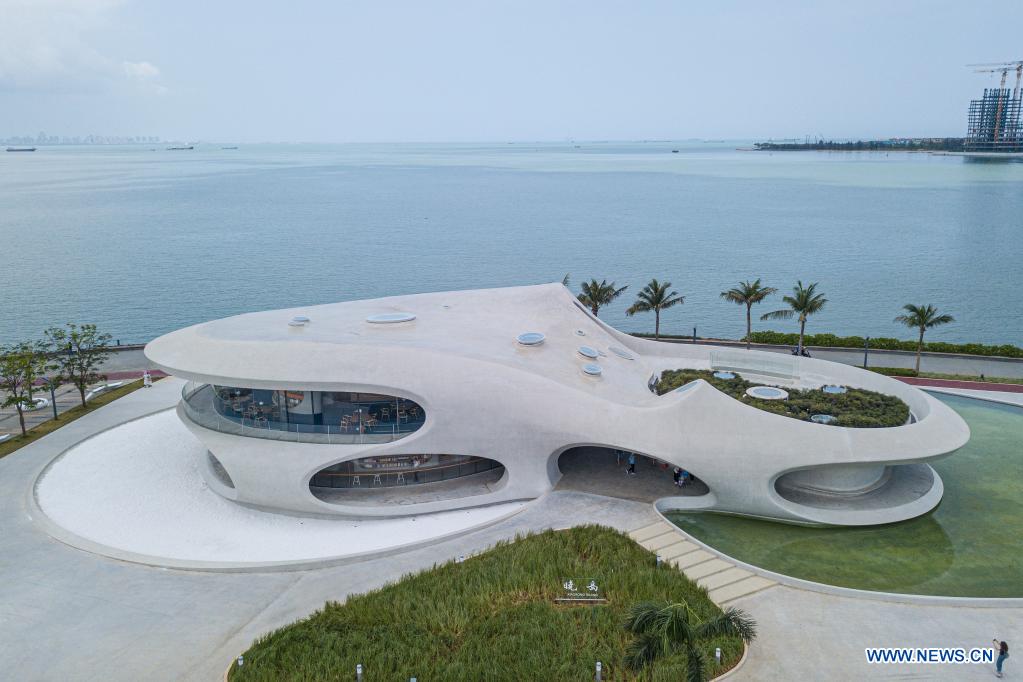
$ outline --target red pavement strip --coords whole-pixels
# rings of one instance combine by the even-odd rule
[[[997,391],[1013,393],[1023,393],[1023,385],[1019,384],[1011,384],[977,381],[950,380],[909,377],[893,377],[911,385],[922,386]]]

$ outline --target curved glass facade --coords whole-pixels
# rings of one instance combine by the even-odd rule
[[[233,434],[299,442],[338,443],[376,443],[397,440],[419,429],[425,423],[425,410],[414,401],[399,397],[372,393],[324,391],[275,390],[188,383],[183,391],[183,405],[186,415],[196,423],[210,429]]]
[[[333,465],[322,470],[312,477],[309,486],[323,488],[342,488],[365,489],[411,485],[444,481],[503,468],[499,462],[490,459],[461,455],[435,454],[414,454],[410,455],[392,455],[362,458]]]

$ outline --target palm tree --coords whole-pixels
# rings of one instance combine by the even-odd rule
[[[583,282],[580,286],[581,292],[577,297],[580,303],[589,307],[594,315],[597,316],[599,309],[611,303],[627,289],[628,285],[616,289],[614,282],[608,283],[606,279],[598,283],[595,278],[588,282]]]
[[[783,300],[790,308],[776,311],[762,315],[760,320],[775,319],[789,319],[798,314],[800,329],[797,350],[797,355],[802,355],[806,320],[809,316],[818,312],[823,308],[827,301],[823,294],[816,293],[817,281],[804,287],[800,279],[793,289],[793,294],[784,296]]]
[[[747,351],[751,347],[751,310],[753,305],[761,302],[768,296],[776,292],[776,288],[762,286],[759,278],[752,283],[748,281],[740,282],[738,286],[720,293],[721,298],[739,305],[745,305],[746,311],[747,333],[746,331]]]
[[[954,317],[948,314],[939,314],[936,308],[930,304],[919,306],[911,304],[907,304],[902,307],[908,313],[897,316],[894,321],[899,322],[911,328],[917,328],[919,332],[918,344],[916,354],[915,370],[919,375],[922,348],[925,331],[933,327],[954,322]]]
[[[724,635],[741,637],[748,645],[756,637],[756,623],[744,612],[733,607],[729,608],[723,613],[708,620],[701,620],[683,600],[679,603],[664,602],[660,603],[644,602],[633,606],[625,624],[626,629],[633,633],[634,637],[626,652],[626,664],[634,670],[639,670],[659,657],[681,653],[687,661],[687,682],[702,682],[707,679],[706,662],[699,648],[702,642]]]
[[[636,300],[631,307],[627,309],[626,313],[629,317],[639,312],[655,311],[655,339],[659,339],[660,314],[662,310],[684,303],[684,296],[679,295],[676,291],[670,290],[671,282],[660,283],[655,277],[646,285],[637,296]]]

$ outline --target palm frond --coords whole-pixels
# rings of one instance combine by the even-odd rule
[[[626,665],[633,670],[640,670],[663,654],[663,640],[657,632],[644,632],[635,636],[626,649],[625,658]]]
[[[734,607],[730,607],[725,612],[714,618],[705,622],[698,627],[695,634],[695,639],[708,639],[720,636],[727,636],[736,635],[742,638],[747,643],[751,642],[756,636],[756,622],[743,611]]]

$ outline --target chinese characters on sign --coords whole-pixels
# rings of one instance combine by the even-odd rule
[[[562,580],[562,595],[555,601],[576,602],[602,602],[606,601],[597,580],[587,579],[583,580],[570,578],[566,578]]]

